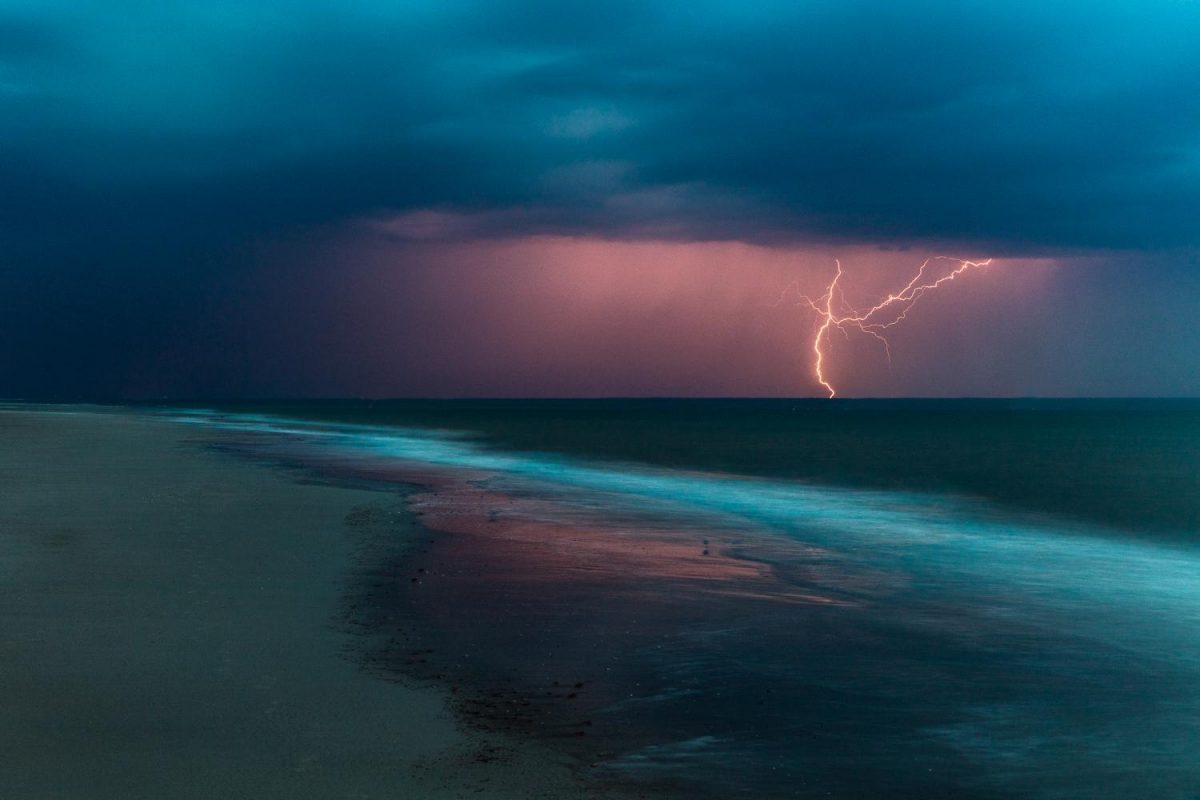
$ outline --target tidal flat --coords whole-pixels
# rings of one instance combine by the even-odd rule
[[[26,800],[84,798],[327,798],[588,797],[563,757],[527,742],[465,728],[454,716],[446,689],[383,678],[356,658],[347,592],[365,556],[400,552],[416,538],[399,489],[338,487],[214,452],[195,439],[195,430],[154,416],[102,409],[7,407],[0,411],[0,767],[0,797]]]
[[[748,401],[431,403],[343,401],[277,408],[7,409],[1,416],[0,580],[11,600],[1,609],[0,672],[7,714],[0,722],[0,791],[15,797],[422,797],[859,798],[975,800],[1149,797],[1192,800],[1200,788],[1200,548],[1200,406],[1152,401],[807,403]]]

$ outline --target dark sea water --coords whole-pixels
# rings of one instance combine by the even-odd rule
[[[454,691],[465,719],[546,740],[574,756],[592,780],[685,797],[1200,798],[1200,401],[665,401],[347,402],[264,404],[168,411],[204,430],[220,447],[329,478],[393,483],[422,521],[421,545],[402,558],[366,568],[351,604],[373,638],[361,655],[373,667],[437,681]]]

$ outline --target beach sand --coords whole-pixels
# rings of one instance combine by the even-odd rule
[[[136,413],[10,407],[0,410],[0,733],[0,798],[453,798],[566,798],[596,796],[580,784],[563,756],[502,735],[464,729],[440,689],[381,679],[355,660],[347,589],[363,549],[398,546],[419,536],[397,487],[387,491],[331,486],[206,450],[182,426]]]

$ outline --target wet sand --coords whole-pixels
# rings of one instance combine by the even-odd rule
[[[198,433],[251,461],[286,465],[311,480],[401,487],[426,536],[402,554],[373,553],[355,577],[347,621],[359,633],[354,654],[372,673],[446,687],[456,713],[474,729],[534,742],[564,755],[590,784],[658,798],[875,797],[970,800],[1010,797],[1192,797],[1191,771],[1178,758],[1196,718],[1191,709],[1193,659],[1171,642],[1141,636],[1147,611],[1137,609],[1133,639],[1107,639],[1125,609],[1092,599],[1091,581],[1118,575],[1161,615],[1160,602],[1173,603],[1176,624],[1194,611],[1185,567],[1169,555],[1028,526],[942,498],[848,495],[816,487],[765,485],[735,475],[649,472],[632,465],[573,463],[534,454],[496,452],[454,432],[306,425],[293,419],[194,415]],[[1162,701],[1164,712],[1127,728],[1124,722]],[[1129,657],[1149,646],[1159,660]],[[1102,627],[1092,626],[1097,608],[1108,614]]]
[[[1044,520],[1022,520],[954,497],[880,494],[496,450],[460,432],[302,423],[295,419],[189,412],[158,416],[0,416],[8,460],[0,465],[0,488],[20,501],[0,504],[0,580],[16,601],[0,610],[0,701],[13,713],[0,724],[0,789],[4,796],[571,797],[616,792],[656,798],[874,797],[973,800],[1007,797],[1192,798],[1196,787],[1195,555]]]
[[[821,592],[832,580],[818,564],[797,570],[796,562],[821,561],[821,551],[796,541],[773,541],[771,562],[754,557],[746,547],[746,529],[676,526],[608,506],[599,514],[530,487],[514,492],[493,472],[442,468],[426,462],[319,456],[303,447],[276,449],[253,437],[232,446],[252,458],[279,458],[329,480],[338,476],[412,486],[406,502],[428,534],[419,545],[393,558],[378,553],[359,577],[354,624],[365,632],[356,655],[377,674],[405,676],[449,688],[456,713],[472,728],[538,742],[569,757],[592,787],[662,798],[724,797],[728,786],[705,784],[700,764],[707,771],[737,755],[713,750],[716,738],[692,735],[699,722],[696,711],[718,701],[761,707],[771,702],[771,685],[730,684],[724,699],[681,686],[662,674],[654,654],[678,651],[682,632],[728,632],[775,618],[790,631],[810,626],[814,638],[826,638],[824,609],[859,605],[846,589],[860,595],[862,587],[840,575],[836,592]],[[661,709],[681,700],[686,719],[663,720]],[[700,777],[699,782],[660,767],[669,761]],[[748,784],[738,792],[751,797],[757,788]],[[689,669],[689,656],[682,654],[677,667]]]
[[[187,429],[146,415],[0,408],[0,713],[0,796],[16,798],[319,798],[594,797],[581,787],[566,758],[513,737],[464,728],[454,717],[449,695],[439,687],[384,680],[352,654],[362,648],[354,624],[367,610],[360,590],[364,563],[401,557],[405,544],[422,536],[406,511],[401,488],[338,487],[297,480],[296,475],[204,450]]]

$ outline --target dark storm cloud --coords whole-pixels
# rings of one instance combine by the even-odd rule
[[[1131,248],[1123,259],[1147,308],[1181,297],[1179,279],[1195,275],[1195,260],[1170,251],[1200,245],[1200,4],[1184,0],[1151,3],[851,2],[351,2],[0,0],[0,396],[48,397],[450,391],[372,362],[371,379],[337,378],[335,367],[379,319],[398,319],[388,342],[428,337],[419,320],[456,320],[453,298],[422,294],[415,282],[422,264],[401,263],[403,277],[364,321],[332,304],[327,287],[361,272],[321,255],[321,243],[344,236],[465,239],[552,233],[619,239],[798,241],[896,245],[950,242],[993,255]],[[308,378],[300,339],[336,326],[340,343]],[[1079,273],[1079,281],[1112,281],[1119,271]],[[520,365],[536,377],[540,361]]]
[[[90,242],[139,234],[194,241],[235,240],[265,231],[429,208],[478,215],[504,232],[543,231],[768,240],[806,237],[861,240],[957,239],[1013,247],[1161,247],[1196,244],[1200,183],[1200,3],[784,2],[778,3],[215,3],[38,3],[0,5],[0,206],[6,238]]]

